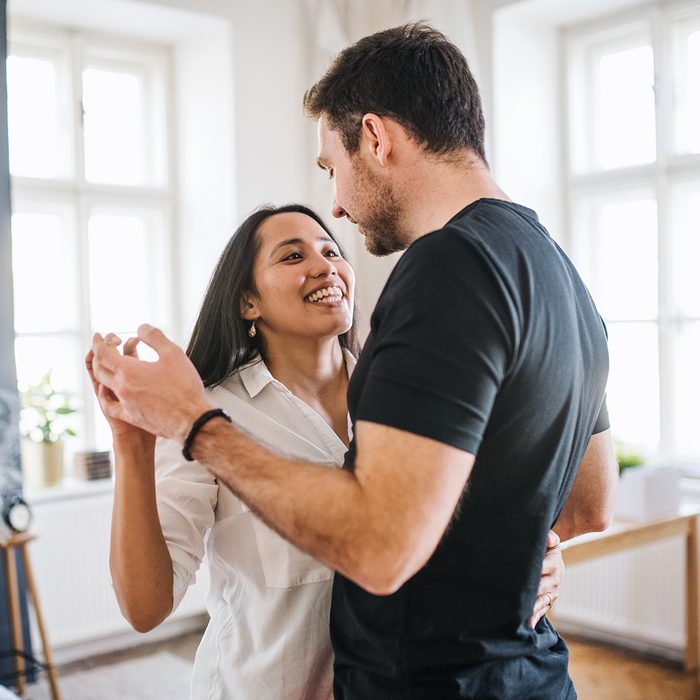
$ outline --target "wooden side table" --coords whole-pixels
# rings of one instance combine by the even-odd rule
[[[23,562],[29,596],[34,610],[39,631],[53,700],[61,700],[56,671],[53,663],[50,645],[47,636],[30,561],[26,546],[31,541],[35,539],[36,535],[25,533],[14,534],[4,541],[0,540],[0,549],[4,551],[6,568],[5,567],[12,642],[15,654],[15,668],[17,675],[16,687],[18,695],[23,696],[26,688],[25,673],[26,669],[25,658],[22,654],[24,647],[19,600],[19,589],[16,562],[16,551],[20,552]]]
[[[683,507],[675,514],[649,521],[615,521],[606,532],[583,535],[561,544],[564,563],[568,566],[676,536],[682,536],[685,540],[686,549],[685,570],[686,586],[685,617],[686,631],[685,670],[695,672],[698,668],[699,637],[698,562],[698,544],[697,521],[700,509],[693,507]]]

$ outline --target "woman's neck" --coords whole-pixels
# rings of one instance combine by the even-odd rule
[[[292,342],[277,342],[273,339],[266,339],[265,362],[272,375],[286,386],[292,393],[311,407],[327,422],[346,446],[349,440],[347,422],[347,393],[348,376],[341,347],[337,338],[300,342],[296,339]]]
[[[347,376],[342,349],[337,337],[318,340],[314,339],[302,340],[296,338],[292,341],[266,337],[266,344],[264,360],[272,375],[296,394],[297,390],[320,398],[329,393],[335,393],[340,386],[344,392],[347,382]]]

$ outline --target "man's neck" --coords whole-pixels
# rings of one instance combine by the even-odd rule
[[[411,243],[426,234],[441,228],[453,217],[468,205],[480,199],[487,198],[510,200],[503,190],[494,181],[486,165],[477,157],[468,152],[464,157],[450,161],[421,157],[406,171],[410,173],[399,188],[398,193],[402,200],[403,222],[403,230],[406,231]]]

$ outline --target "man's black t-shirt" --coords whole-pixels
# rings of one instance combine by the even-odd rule
[[[372,316],[370,333],[349,385],[349,409],[353,421],[372,421],[438,440],[476,455],[476,461],[454,519],[429,562],[392,596],[373,596],[342,576],[336,574],[331,615],[331,631],[336,660],[335,698],[515,698],[560,699],[576,697],[568,675],[568,648],[545,619],[534,629],[529,628],[548,532],[560,513],[591,435],[609,428],[604,398],[608,367],[606,332],[601,319],[575,268],[538,221],[534,211],[502,200],[480,199],[461,211],[443,228],[414,241],[395,266]],[[346,458],[346,468],[353,469],[354,442]]]

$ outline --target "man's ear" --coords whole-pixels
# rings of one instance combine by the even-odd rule
[[[361,137],[364,142],[363,146],[368,148],[370,156],[382,167],[388,165],[388,159],[392,149],[392,142],[391,133],[386,118],[384,118],[372,113],[366,113],[362,119],[362,128]]]
[[[240,316],[245,320],[256,320],[260,315],[257,307],[256,298],[251,291],[247,291],[242,294],[240,305]]]

